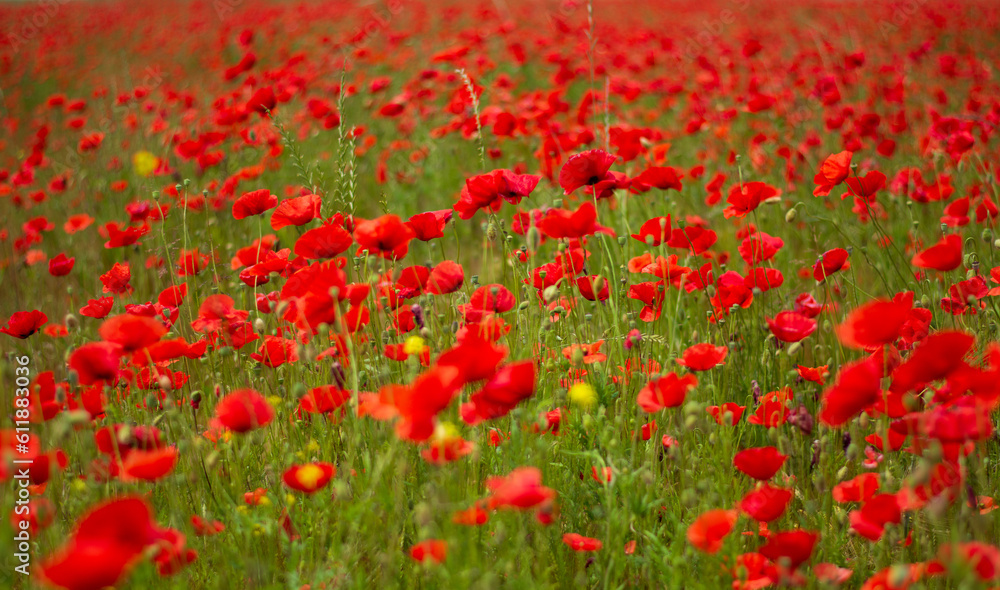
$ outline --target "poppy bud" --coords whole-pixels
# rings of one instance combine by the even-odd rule
[[[74,330],[79,327],[79,322],[75,315],[71,314],[67,314],[64,318],[64,324],[68,330]]]
[[[192,408],[196,410],[199,409],[202,398],[202,391],[196,391],[192,394],[190,403]]]
[[[559,293],[559,288],[554,285],[546,288],[543,292],[543,298],[546,302],[550,302],[554,300],[558,297]]]
[[[346,376],[343,367],[339,361],[335,361],[330,370],[332,379],[335,385],[341,389],[346,388]]]
[[[786,212],[785,217],[785,222],[790,223],[795,220],[797,214],[796,212],[797,210],[793,207]]]
[[[161,390],[165,391],[169,391],[172,387],[172,385],[170,377],[166,375],[160,375],[158,379],[158,385]]]
[[[498,236],[498,231],[495,224],[491,222],[487,227],[486,236],[488,240],[492,242],[496,240]]]
[[[293,386],[292,391],[292,398],[297,400],[301,398],[306,395],[308,391],[304,383],[298,382]]]
[[[263,319],[258,317],[254,322],[254,331],[260,334],[264,332],[266,328],[266,325]]]
[[[66,412],[70,425],[76,427],[90,425],[92,421],[92,419],[89,412],[83,409]]]

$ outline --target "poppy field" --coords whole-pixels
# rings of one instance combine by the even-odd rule
[[[1000,234],[1000,5],[988,1],[570,0],[299,2],[216,0],[154,4],[51,1],[0,4],[0,492],[0,586],[15,588],[337,589],[356,588],[1000,589],[1000,437]]]

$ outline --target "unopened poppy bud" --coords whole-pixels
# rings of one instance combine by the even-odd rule
[[[550,302],[554,300],[558,297],[559,293],[559,288],[554,285],[546,288],[543,292],[543,297],[546,302]]]
[[[561,208],[563,205],[563,200],[560,198],[554,199],[553,206],[553,207],[557,208]]]
[[[620,247],[624,247],[627,241],[625,236],[619,236],[617,240]]]
[[[533,226],[527,230],[526,235],[527,248],[533,251],[537,250],[540,245],[541,239],[541,235],[540,231],[537,227]]]
[[[529,306],[530,305],[528,301],[522,301],[518,306],[518,311],[520,312],[526,310]]]
[[[492,242],[496,240],[498,236],[498,231],[494,223],[490,223],[487,228],[486,235],[487,239]]]
[[[88,411],[82,409],[71,411],[65,413],[71,426],[77,427],[78,426],[86,426],[92,424],[92,419]]]
[[[424,316],[422,308],[419,304],[413,304],[411,307],[411,311],[413,315],[414,322],[418,327],[423,328],[425,324],[424,323]]]
[[[79,324],[77,317],[73,314],[67,314],[64,318],[64,323],[68,331],[69,330],[74,330],[78,328]]]
[[[161,390],[167,391],[172,388],[172,383],[170,378],[166,375],[160,375],[158,379],[158,385]]]
[[[788,224],[794,221],[797,215],[797,211],[795,208],[791,208],[786,212],[785,216],[785,220]]]
[[[795,356],[801,349],[801,342],[795,342],[788,346],[787,351],[788,356]]]
[[[192,408],[197,410],[200,406],[202,399],[202,391],[195,391],[191,397],[190,403]]]
[[[258,317],[254,322],[254,331],[259,334],[262,334],[266,329],[266,324],[263,319]]]

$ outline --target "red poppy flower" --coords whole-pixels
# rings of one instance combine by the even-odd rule
[[[669,215],[661,217],[655,217],[648,220],[642,224],[638,234],[631,234],[631,237],[641,242],[646,245],[653,247],[658,246],[664,242],[669,240],[672,231],[671,226],[671,217]]]
[[[131,277],[130,265],[127,263],[115,263],[113,267],[106,273],[99,277],[103,285],[103,292],[113,294],[132,293],[133,287],[129,284]]]
[[[694,255],[703,254],[717,242],[717,235],[715,231],[708,229],[704,227],[691,225],[683,228],[674,228],[671,235],[670,239],[667,243],[668,247],[687,251]]]
[[[638,404],[645,412],[653,413],[666,408],[678,407],[683,404],[688,391],[697,385],[698,381],[694,375],[689,374],[679,378],[676,373],[672,372],[664,376],[648,382],[639,393],[637,399]]]
[[[467,509],[458,511],[452,515],[452,522],[456,524],[467,526],[479,526],[485,524],[489,519],[489,513],[481,507],[479,501],[475,505]]]
[[[275,413],[273,408],[261,394],[252,389],[239,389],[231,392],[220,400],[215,409],[215,416],[223,426],[234,432],[243,433],[266,426],[274,419]]]
[[[779,341],[790,343],[798,342],[804,339],[813,333],[817,327],[817,321],[792,311],[782,311],[774,318],[764,317],[771,331]]]
[[[521,467],[514,470],[505,477],[492,477],[487,479],[486,486],[492,493],[488,500],[489,509],[508,508],[522,510],[539,507],[550,502],[555,498],[556,492],[542,485],[541,472],[535,467]]]
[[[197,515],[192,515],[190,521],[195,531],[195,534],[199,536],[212,536],[225,530],[225,527],[223,523],[219,521],[209,521]]]
[[[464,282],[464,272],[461,265],[451,260],[444,260],[436,265],[428,275],[426,289],[429,294],[440,295],[456,292]]]
[[[122,459],[121,473],[123,481],[140,480],[151,482],[162,478],[174,471],[178,458],[178,449],[173,446],[163,447],[163,448],[146,451],[137,449],[130,452]]]
[[[843,323],[836,328],[836,333],[842,344],[849,347],[873,350],[895,341],[908,318],[912,305],[903,301],[893,301],[875,300],[853,310],[848,316]]]
[[[114,298],[109,296],[96,299],[89,299],[88,304],[79,309],[79,313],[84,316],[99,319],[105,318],[110,312],[113,306]]]
[[[562,353],[567,360],[572,360],[575,352],[579,350],[582,353],[581,358],[583,364],[591,364],[597,362],[602,362],[607,359],[607,355],[600,352],[600,348],[604,345],[604,340],[600,340],[594,343],[584,344],[573,344],[567,347],[563,348]]]
[[[596,223],[597,216],[596,209],[592,201],[585,201],[575,212],[562,209],[550,209],[538,223],[538,230],[548,237],[553,239],[566,238],[581,238],[596,233],[603,233],[614,236],[615,232],[611,229]]]
[[[123,353],[128,354],[156,343],[167,332],[167,328],[159,321],[149,317],[127,314],[123,314],[108,319],[100,326],[99,335],[104,341],[114,343],[120,346]]]
[[[853,502],[865,502],[875,495],[880,486],[878,473],[864,473],[850,480],[838,484],[833,488],[832,492],[833,500],[840,503]]]
[[[258,113],[263,117],[275,109],[277,102],[275,92],[271,86],[266,86],[256,90],[246,104],[245,107],[247,111]],[[241,219],[239,216],[237,219]]]
[[[563,542],[575,551],[580,552],[588,552],[600,550],[604,544],[600,540],[583,536],[576,533],[565,533],[562,538]]]
[[[264,337],[264,341],[261,345],[257,353],[250,354],[250,358],[271,368],[275,368],[283,364],[298,361],[297,345],[296,341],[278,336],[273,336],[269,335]]]
[[[939,551],[938,560],[943,564],[957,563],[967,568],[983,582],[995,582],[1000,580],[1000,549],[992,545],[975,541],[943,545]]]
[[[737,404],[733,402],[728,402],[718,406],[709,406],[705,409],[715,420],[720,425],[726,425],[735,426],[741,420],[746,407]]]
[[[797,365],[796,369],[798,374],[802,379],[819,384],[823,384],[829,374],[828,365],[813,368]]]
[[[57,277],[65,276],[71,272],[74,266],[75,258],[68,258],[65,253],[61,253],[49,260],[49,272],[52,276]]]
[[[784,241],[778,237],[771,236],[763,232],[757,231],[743,240],[738,247],[738,251],[742,258],[748,265],[755,266],[773,258],[784,245]]]
[[[420,213],[410,217],[406,224],[413,232],[416,239],[423,241],[428,241],[445,236],[443,232],[446,225],[451,219],[454,211],[451,209],[445,209]]]
[[[354,232],[354,238],[360,246],[359,254],[367,249],[369,255],[399,260],[405,257],[408,252],[409,243],[414,237],[413,231],[396,216],[390,214],[371,220],[357,222]]]
[[[448,546],[446,541],[433,539],[423,541],[414,545],[410,550],[410,557],[415,560],[421,562],[426,562],[443,563],[447,556],[447,550]]]
[[[299,401],[299,407],[305,412],[321,414],[328,414],[343,406],[346,402],[350,400],[352,395],[350,391],[343,390],[333,385],[326,385],[310,389]]]
[[[596,184],[605,178],[610,168],[616,160],[616,156],[599,149],[594,149],[570,157],[560,170],[558,181],[567,195],[582,186]]]
[[[897,393],[920,390],[928,383],[944,378],[963,365],[963,360],[974,345],[975,337],[965,332],[948,330],[937,332],[925,338],[919,347],[912,351],[907,360],[893,371],[890,391]]]
[[[736,468],[753,479],[764,481],[773,477],[784,464],[788,457],[780,453],[776,447],[769,446],[767,447],[751,448],[739,452],[734,456],[733,463]]]
[[[816,281],[821,282],[835,273],[841,270],[846,270],[850,268],[850,264],[848,261],[849,254],[846,249],[839,248],[835,248],[824,253],[814,266],[813,276]]]
[[[886,178],[883,173],[876,171],[871,171],[861,178],[848,177],[843,181],[847,184],[850,194],[869,202],[874,202],[870,198],[885,186],[886,182]]]
[[[780,196],[781,191],[762,182],[754,182],[739,183],[731,188],[727,201],[729,205],[724,211],[724,218],[743,217],[752,212],[763,202]]]
[[[630,187],[630,191],[634,193],[641,193],[649,191],[652,188],[657,188],[663,190],[673,189],[678,191],[682,190],[682,186],[681,179],[683,175],[673,168],[668,166],[652,166],[642,171],[638,176],[631,179]]]
[[[283,481],[289,488],[309,494],[313,493],[325,487],[336,473],[336,467],[330,463],[317,462],[300,465],[293,465],[285,471],[282,477]]]
[[[239,221],[247,217],[260,215],[278,205],[278,199],[276,195],[271,194],[269,190],[265,189],[261,189],[243,194],[235,201],[232,210],[233,217]]]
[[[817,185],[813,192],[814,196],[827,196],[833,188],[848,178],[850,171],[850,165],[853,154],[849,151],[843,151],[826,158],[821,166],[819,171],[814,177],[813,182]]]
[[[598,275],[578,277],[575,282],[580,293],[583,297],[589,301],[606,301],[610,295],[609,281]]]
[[[296,241],[294,247],[294,254],[309,259],[333,258],[346,251],[353,244],[354,240],[352,234],[336,223],[330,223],[304,232]]]
[[[881,372],[877,363],[867,360],[848,364],[841,367],[834,384],[823,393],[821,409],[818,416],[824,424],[835,427],[844,425],[863,411],[870,408],[880,400],[882,392],[880,386]]]
[[[890,524],[900,524],[902,520],[902,514],[896,494],[879,494],[866,501],[860,510],[850,511],[850,517],[851,529],[860,535],[872,541],[877,541],[883,536],[885,525]]]
[[[467,179],[459,199],[454,208],[462,219],[470,219],[480,209],[495,212],[499,210],[504,200],[514,205],[518,205],[523,198],[530,195],[540,181],[540,176],[534,175],[521,175],[505,169],[498,169],[486,174],[480,175]]]
[[[788,417],[789,411],[787,404],[792,398],[792,390],[788,387],[775,391],[769,392],[763,395],[755,412],[747,418],[747,422],[751,424],[760,425],[770,428],[778,427],[784,424]]]
[[[686,534],[687,540],[693,546],[701,551],[711,554],[718,552],[721,548],[725,538],[732,530],[738,518],[738,511],[717,509],[707,511],[699,516],[689,527]]]
[[[150,231],[149,225],[144,225],[140,227],[130,226],[123,230],[120,229],[117,223],[107,223],[103,229],[109,240],[103,245],[107,249],[121,248],[137,244],[139,239]]]
[[[481,389],[470,397],[470,402],[462,405],[461,412],[464,421],[473,425],[483,420],[495,419],[507,415],[517,404],[533,395],[536,385],[536,368],[533,360],[525,360],[508,364],[500,368]]]
[[[41,328],[48,320],[47,316],[40,311],[36,310],[30,311],[22,311],[14,312],[7,321],[5,326],[0,327],[0,332],[4,333],[19,339],[26,339],[41,329]]]
[[[677,360],[677,364],[684,366],[691,371],[707,371],[723,363],[728,353],[728,348],[725,346],[716,346],[710,343],[700,343],[687,348],[684,352],[682,358]]]
[[[853,574],[853,570],[847,568],[843,568],[831,563],[820,563],[813,566],[812,570],[818,580],[825,583],[833,585],[839,585],[848,581]]]
[[[962,236],[955,234],[949,234],[936,244],[916,254],[910,263],[919,268],[943,271],[950,271],[959,268],[963,262],[963,245]]]
[[[320,217],[320,212],[322,201],[318,195],[309,194],[282,201],[271,215],[270,224],[275,231],[288,226],[301,226],[316,218]]]
[[[743,513],[757,521],[766,523],[774,521],[783,515],[793,495],[792,490],[774,487],[766,483],[744,496],[738,506]]]
[[[117,344],[106,342],[87,343],[73,351],[68,362],[69,368],[77,373],[77,377],[81,385],[91,385],[105,381],[112,382],[118,378],[120,360],[122,353],[121,349]]]
[[[783,560],[787,560],[789,570],[793,571],[810,559],[819,537],[819,533],[800,530],[787,532],[771,533],[766,544],[759,548],[759,552],[775,563],[783,563]]]

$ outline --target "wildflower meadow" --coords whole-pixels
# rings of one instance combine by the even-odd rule
[[[565,588],[983,590],[1000,588],[1000,327],[1000,3],[983,0],[369,0],[188,0],[161,3],[50,0],[0,3],[0,588],[128,589]]]

